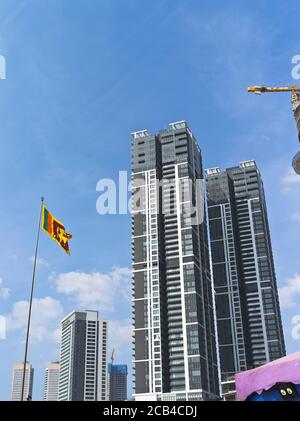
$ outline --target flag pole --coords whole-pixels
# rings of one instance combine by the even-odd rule
[[[39,241],[41,225],[42,213],[44,199],[45,198],[41,197],[41,203],[39,219],[37,237],[36,242],[34,259],[33,268],[32,281],[30,295],[27,324],[26,336],[25,345],[24,360],[23,367],[22,386],[21,397],[21,401],[25,400],[24,399],[25,379],[26,369],[27,357],[29,337],[30,326],[33,295],[35,280],[36,265],[37,261]]]

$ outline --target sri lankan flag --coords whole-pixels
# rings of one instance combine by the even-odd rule
[[[46,232],[56,243],[60,245],[67,254],[70,255],[68,240],[72,238],[71,234],[66,232],[65,227],[62,223],[51,214],[43,204],[42,213],[42,230]]]

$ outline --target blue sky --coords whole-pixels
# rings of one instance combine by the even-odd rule
[[[10,399],[12,364],[23,359],[24,319],[29,292],[40,196],[44,195],[49,209],[64,222],[73,236],[71,243],[72,256],[68,257],[43,233],[41,238],[29,359],[35,367],[34,399],[42,399],[44,370],[47,363],[58,358],[59,320],[75,308],[96,308],[102,317],[111,320],[111,346],[115,347],[115,361],[130,363],[130,266],[131,262],[130,219],[128,215],[100,216],[96,211],[97,181],[102,178],[118,179],[118,171],[130,169],[130,132],[146,128],[153,132],[177,120],[187,120],[201,147],[205,167],[218,166],[225,168],[249,159],[257,160],[264,179],[275,262],[281,297],[286,343],[288,353],[300,350],[300,341],[292,337],[292,318],[300,312],[300,181],[291,170],[291,159],[299,148],[288,94],[273,94],[257,97],[246,92],[250,84],[280,85],[295,84],[291,76],[293,55],[300,54],[298,17],[300,13],[300,5],[286,0],[263,1],[169,0],[146,2],[135,0],[0,0],[0,54],[6,58],[6,80],[0,80],[0,112],[1,118],[0,147],[0,228],[0,313],[7,318],[7,340],[0,340],[0,400]]]

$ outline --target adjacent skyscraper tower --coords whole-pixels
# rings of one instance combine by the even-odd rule
[[[152,135],[146,130],[132,133],[133,222],[132,228],[133,262],[134,345],[135,400],[201,400],[214,399],[219,394],[212,291],[206,221],[204,216],[203,173],[200,149],[193,134],[185,121],[169,124],[169,129],[160,131],[157,135]]]
[[[76,401],[89,401],[106,400],[106,380],[107,348],[107,322],[98,319],[98,311],[74,311],[62,321],[62,329],[59,382],[59,400]]]
[[[24,366],[23,363],[18,363],[13,366],[12,394],[11,397],[12,401],[21,401],[22,386],[23,374],[23,370]],[[31,364],[27,361],[25,369],[25,374],[24,391],[23,400],[32,400],[33,379],[34,375],[34,370]]]
[[[45,377],[44,394],[44,400],[47,401],[57,401],[58,399],[59,376],[59,369],[60,365],[59,362],[51,362],[53,363],[49,363],[47,368],[46,369]]]
[[[222,386],[224,396],[230,391],[231,383],[234,373],[255,367],[281,357],[285,355],[285,349],[274,266],[263,183],[255,161],[246,161],[235,167],[222,171],[217,167],[208,169],[206,173],[210,234],[214,285],[216,293],[216,308],[218,331]]]

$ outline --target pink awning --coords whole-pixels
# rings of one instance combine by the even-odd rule
[[[264,390],[268,390],[275,384],[279,382],[291,382],[295,384],[300,384],[300,352],[298,352],[276,360],[257,368],[235,374],[235,379],[237,395],[237,400],[243,401],[254,392],[260,393]]]

